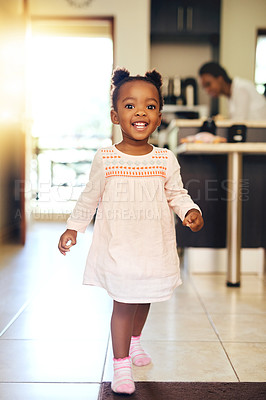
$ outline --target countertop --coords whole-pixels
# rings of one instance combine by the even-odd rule
[[[184,143],[176,147],[176,154],[180,154],[184,153],[195,154],[199,153],[204,154],[222,154],[234,152],[239,152],[249,154],[262,154],[266,153],[266,143],[257,143],[248,142],[244,143],[218,143],[214,144],[206,143]]]
[[[245,125],[249,128],[266,128],[266,121],[242,121],[240,122],[232,120],[227,119],[225,120],[215,121],[215,123],[218,128],[229,127],[236,124]],[[168,128],[179,127],[201,127],[206,118],[202,119],[176,119],[172,120]]]

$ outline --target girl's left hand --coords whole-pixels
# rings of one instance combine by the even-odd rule
[[[204,225],[204,221],[199,211],[195,209],[192,209],[188,211],[183,221],[183,225],[188,227],[194,232],[196,232],[200,230]]]

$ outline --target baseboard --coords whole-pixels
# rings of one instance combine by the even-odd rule
[[[191,273],[226,273],[227,269],[227,249],[199,248],[184,248],[183,259],[184,264]],[[251,273],[260,275],[264,274],[265,268],[265,248],[257,248],[255,249],[241,249],[241,273]]]

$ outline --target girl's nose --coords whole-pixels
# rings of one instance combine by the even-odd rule
[[[147,114],[145,113],[147,112],[143,111],[138,110],[137,112],[136,110],[136,116],[144,116]]]

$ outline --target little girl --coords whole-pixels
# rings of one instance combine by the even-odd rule
[[[67,229],[60,238],[58,248],[64,256],[76,242],[77,232],[84,232],[97,210],[92,242],[88,256],[84,276],[84,284],[95,285],[106,289],[113,300],[113,311],[111,321],[111,329],[114,358],[114,375],[111,387],[114,392],[132,394],[135,389],[130,363],[140,366],[148,365],[152,360],[140,345],[140,337],[152,302],[160,302],[170,298],[175,288],[181,284],[178,258],[176,248],[176,240],[173,210],[192,231],[199,231],[204,224],[199,207],[193,202],[182,184],[179,165],[173,153],[166,149],[154,147],[148,142],[150,136],[161,123],[161,111],[163,104],[161,89],[162,82],[161,75],[156,71],[148,72],[143,76],[131,76],[126,69],[118,68],[113,72],[111,96],[112,101],[111,118],[113,124],[120,125],[123,139],[120,143],[98,150],[92,164],[89,181],[79,199],[67,223]]]

